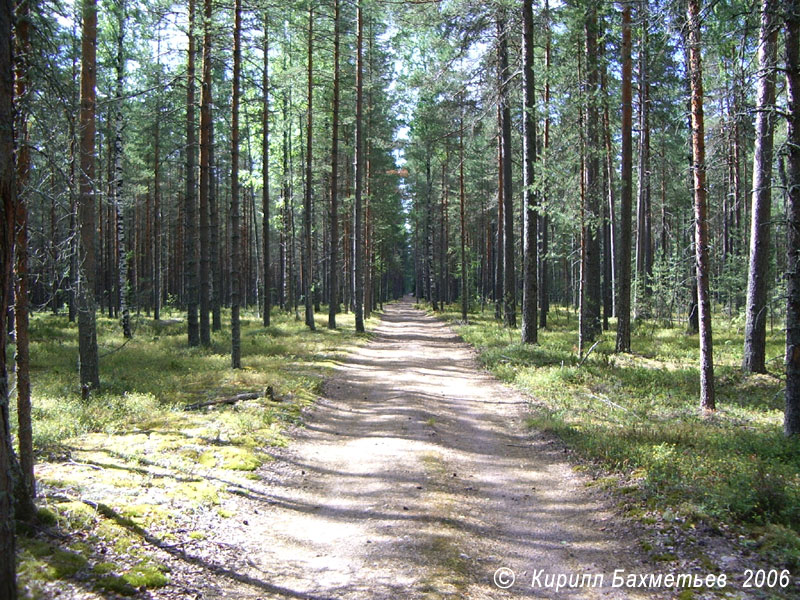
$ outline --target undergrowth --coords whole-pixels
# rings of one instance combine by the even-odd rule
[[[459,308],[453,305],[438,315],[453,322],[460,335],[477,349],[481,363],[503,380],[529,393],[531,399],[528,426],[558,434],[567,444],[605,471],[615,473],[618,488],[637,491],[646,509],[676,515],[689,529],[700,521],[722,529],[734,524],[746,526],[750,543],[769,559],[797,570],[800,565],[800,439],[786,439],[782,433],[783,383],[779,372],[783,350],[782,332],[777,328],[768,332],[767,357],[779,357],[770,362],[771,374],[746,376],[741,373],[742,333],[737,322],[721,318],[714,321],[715,367],[718,411],[706,416],[699,411],[698,336],[686,334],[682,327],[666,327],[650,321],[638,321],[632,336],[633,355],[614,354],[615,334],[612,328],[582,363],[577,351],[577,315],[564,308],[553,308],[549,314],[548,329],[539,331],[539,345],[527,345],[519,342],[519,330],[506,329],[493,318],[493,311],[470,315],[470,324],[461,324]]]

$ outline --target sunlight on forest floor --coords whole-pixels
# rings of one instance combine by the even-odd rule
[[[116,319],[98,318],[98,336],[101,360],[101,388],[87,400],[80,399],[77,371],[77,327],[65,318],[37,313],[31,322],[34,436],[40,520],[50,533],[23,532],[19,539],[19,579],[23,597],[38,598],[70,586],[99,593],[133,594],[138,590],[163,586],[168,582],[169,570],[155,549],[204,540],[204,521],[234,516],[225,503],[234,493],[248,493],[248,481],[258,477],[253,471],[271,459],[267,449],[288,443],[283,431],[288,424],[299,423],[303,412],[315,399],[324,376],[347,347],[369,339],[354,332],[352,315],[338,315],[339,330],[327,330],[327,313],[317,315],[317,332],[311,332],[291,315],[273,313],[272,326],[264,330],[257,315],[245,313],[242,320],[242,370],[230,369],[228,329],[213,334],[211,348],[187,348],[185,324],[178,313],[166,314],[158,324],[142,316],[134,319],[135,337],[125,345]],[[185,411],[187,405],[255,391],[261,392],[271,386],[276,401],[264,397],[235,404]]]
[[[710,416],[699,412],[698,336],[687,335],[682,324],[669,328],[650,321],[638,322],[633,334],[631,355],[614,354],[615,324],[581,366],[577,350],[577,314],[564,308],[551,308],[547,329],[539,333],[539,346],[521,344],[518,330],[510,330],[495,321],[493,306],[471,316],[469,325],[460,324],[460,307],[453,305],[437,315],[453,322],[460,335],[477,349],[481,363],[503,380],[529,392],[531,399],[529,426],[555,433],[593,464],[582,466],[612,473],[614,478],[597,480],[620,492],[621,504],[631,516],[650,522],[671,521],[690,531],[702,523],[718,529],[746,526],[745,545],[757,550],[770,561],[797,569],[800,561],[800,440],[787,440],[782,433],[784,397],[781,369],[784,342],[780,328],[768,334],[767,358],[779,357],[769,362],[770,374],[745,376],[740,371],[743,333],[728,318],[714,321],[715,367],[718,411]]]

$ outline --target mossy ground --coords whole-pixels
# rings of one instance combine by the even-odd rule
[[[459,307],[452,306],[438,315],[453,322],[459,334],[477,349],[480,362],[503,380],[531,394],[529,426],[555,433],[611,478],[596,480],[617,490],[622,502],[634,516],[679,524],[689,531],[701,522],[720,528],[744,525],[751,545],[773,564],[800,569],[800,439],[786,439],[782,433],[783,404],[782,379],[783,333],[779,327],[768,330],[769,375],[744,376],[740,371],[743,323],[726,317],[714,320],[717,411],[709,416],[699,412],[698,337],[686,334],[682,326],[668,327],[652,321],[637,322],[633,335],[631,355],[614,354],[614,323],[582,365],[577,352],[577,317],[574,311],[556,307],[551,310],[547,329],[539,332],[539,345],[526,345],[519,342],[519,330],[506,329],[495,321],[491,307],[482,314],[471,314],[469,325],[461,324]]]
[[[230,517],[234,512],[226,504],[232,492],[246,491],[258,468],[270,459],[269,448],[287,444],[286,425],[299,423],[304,409],[314,401],[321,381],[344,349],[367,338],[355,334],[351,314],[338,316],[339,330],[327,330],[326,312],[317,316],[317,332],[309,332],[300,320],[275,311],[270,328],[263,328],[257,315],[245,313],[242,320],[242,370],[230,369],[228,329],[214,333],[211,348],[188,348],[182,315],[167,313],[159,324],[142,316],[134,319],[136,336],[125,344],[117,321],[102,317],[97,320],[101,362],[101,388],[84,401],[80,395],[77,380],[77,327],[62,316],[35,314],[31,322],[34,436],[41,528],[20,531],[18,572],[23,598],[50,597],[46,591],[73,584],[102,596],[110,594],[129,595],[168,584],[171,571],[159,549],[187,540],[198,544],[206,538],[202,519]],[[185,405],[251,391],[262,391],[270,385],[278,402],[267,398],[185,412]]]

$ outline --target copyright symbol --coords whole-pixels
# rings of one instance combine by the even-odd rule
[[[493,579],[496,586],[501,589],[508,589],[515,583],[515,575],[514,571],[506,567],[500,567],[495,571]]]

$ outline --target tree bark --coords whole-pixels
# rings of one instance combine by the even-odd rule
[[[691,97],[692,136],[694,186],[696,265],[698,296],[700,350],[701,410],[715,410],[715,401],[713,367],[713,351],[709,283],[708,232],[706,189],[706,178],[701,51],[700,12],[700,0],[688,0],[687,18],[689,41]]]
[[[0,298],[0,597],[4,600],[17,600],[14,510],[12,500],[14,488],[12,469],[13,456],[11,426],[9,412],[8,383],[6,360],[9,298],[11,289],[16,196],[16,179],[14,157],[14,114],[13,93],[14,89],[12,33],[13,13],[13,1],[3,0],[0,4],[0,217]]]
[[[584,213],[580,292],[580,322],[579,347],[580,351],[601,332],[601,263],[599,235],[601,193],[599,174],[599,144],[598,127],[599,123],[597,101],[599,89],[597,50],[597,6],[592,0],[586,9],[585,22],[585,42],[587,99],[586,139],[588,153],[585,166],[585,179],[586,191]]]
[[[616,352],[631,352],[631,297],[632,195],[632,88],[631,31],[631,0],[622,0],[622,41],[621,50],[622,72],[621,141],[621,158],[620,179],[621,183],[620,208],[619,264],[616,310],[617,320]]]
[[[742,369],[746,372],[766,372],[765,359],[767,304],[770,264],[770,243],[773,148],[777,51],[777,0],[762,0],[758,55],[759,59],[758,91],[754,157],[749,272],[747,290],[746,319]]]
[[[199,279],[200,283],[199,306],[199,329],[200,343],[204,346],[211,346],[211,329],[210,322],[211,296],[210,264],[211,260],[209,198],[213,181],[211,175],[210,153],[211,143],[211,90],[212,76],[211,53],[211,30],[212,8],[210,0],[204,0],[203,23],[202,72],[200,119],[200,178],[199,201],[199,254],[200,262]]]
[[[507,33],[507,24],[504,12],[500,12],[497,23],[499,69],[498,73],[499,97],[501,116],[502,167],[503,171],[502,199],[504,212],[503,227],[503,304],[504,324],[509,327],[516,327],[516,284],[514,254],[514,231],[512,161],[511,118],[510,105],[508,95],[508,81],[510,77],[508,61]]]
[[[544,7],[545,29],[545,63],[544,68],[545,72],[544,93],[545,113],[543,139],[544,169],[544,179],[542,205],[548,208],[548,172],[547,172],[550,142],[550,79],[551,57],[551,30],[549,0],[545,0]],[[549,220],[546,209],[539,214],[539,230],[541,238],[541,248],[538,254],[540,259],[539,272],[539,326],[542,330],[547,327],[547,317],[549,310],[549,281],[548,238]]]
[[[95,283],[96,260],[95,251],[95,154],[96,68],[97,14],[96,0],[82,0],[83,21],[81,63],[80,130],[80,185],[79,206],[80,240],[79,268],[81,272],[79,294],[79,309],[78,313],[80,379],[81,387],[85,390],[99,387],[99,365],[96,326]]]
[[[307,94],[306,139],[305,188],[303,214],[304,241],[303,256],[303,289],[305,313],[305,323],[312,331],[316,330],[314,319],[314,311],[312,293],[313,248],[312,239],[312,184],[313,146],[313,48],[314,20],[313,3],[309,1],[308,16],[307,69]]]
[[[128,340],[132,335],[129,308],[130,304],[128,270],[128,258],[125,249],[125,235],[124,212],[122,207],[123,177],[123,102],[125,69],[124,40],[126,16],[126,0],[119,0],[117,7],[119,12],[118,21],[116,67],[116,78],[114,128],[114,181],[111,187],[113,195],[113,203],[116,225],[116,244],[118,251],[117,261],[120,311],[123,336]]]
[[[522,9],[523,22],[522,43],[522,64],[524,112],[523,121],[523,214],[524,222],[523,245],[523,296],[522,319],[522,342],[527,343],[537,343],[538,339],[537,256],[537,197],[533,189],[534,183],[534,168],[536,157],[535,87],[533,65],[533,30],[534,26],[533,15],[533,0],[523,0]]]
[[[460,250],[461,272],[461,288],[460,292],[461,300],[462,323],[468,323],[468,309],[469,305],[468,288],[468,268],[466,256],[466,231],[465,208],[466,201],[464,169],[464,122],[463,117],[464,107],[463,103],[464,99],[462,92],[460,105],[461,111],[459,125],[459,171],[460,225]]]
[[[237,369],[241,368],[240,296],[240,244],[239,179],[239,117],[241,62],[241,0],[235,0],[234,7],[232,105],[231,122],[231,199],[230,203],[231,217],[231,267],[230,271],[231,281],[231,362],[232,368]]]
[[[800,435],[800,2],[796,0],[787,0],[785,7],[785,31],[787,99],[788,103],[787,162],[788,195],[787,202],[787,296],[786,329],[786,378],[784,432],[787,436]]]
[[[16,104],[17,117],[16,134],[17,138],[16,193],[16,247],[15,251],[16,267],[16,285],[14,314],[15,318],[17,405],[19,454],[22,478],[20,491],[22,496],[17,503],[17,518],[25,520],[32,518],[34,514],[32,500],[35,496],[35,486],[32,429],[29,336],[28,218],[27,206],[30,196],[28,189],[30,166],[30,145],[28,123],[28,107],[30,87],[30,61],[32,49],[30,41],[30,0],[22,0],[17,7],[15,32],[16,46]]]
[[[339,309],[338,271],[339,249],[338,167],[338,156],[340,73],[340,0],[334,0],[334,4],[333,77],[332,120],[330,199],[330,240],[329,263],[329,305],[328,326],[331,330],[336,328],[336,314]]]
[[[195,149],[196,144],[195,125],[195,34],[194,28],[195,18],[195,0],[189,0],[189,20],[188,43],[186,116],[186,188],[184,202],[185,232],[184,259],[186,291],[188,345],[191,347],[200,345],[200,336],[198,318],[198,266],[196,240],[197,236],[196,225],[196,210]]]
[[[362,192],[364,160],[362,152],[363,140],[363,11],[361,0],[359,0],[357,7],[357,35],[356,58],[356,110],[355,133],[355,177],[353,256],[353,275],[355,328],[357,332],[364,332],[363,310],[364,294],[362,231]]]
[[[262,124],[263,135],[262,146],[262,213],[263,249],[264,304],[263,321],[264,328],[270,326],[272,302],[272,275],[270,261],[271,244],[270,239],[270,188],[269,165],[270,161],[269,134],[269,23],[267,12],[265,10],[263,28],[263,66],[262,85],[263,89]]]
[[[642,0],[642,34],[639,58],[639,138],[637,208],[636,253],[636,295],[634,300],[636,316],[647,317],[649,312],[646,305],[650,296],[649,292],[652,269],[651,185],[650,180],[650,114],[648,48],[648,0]]]

